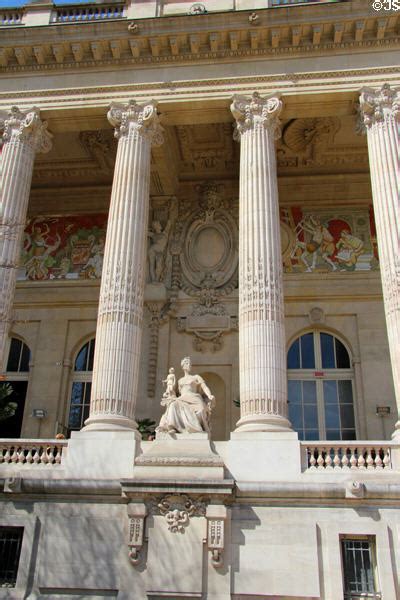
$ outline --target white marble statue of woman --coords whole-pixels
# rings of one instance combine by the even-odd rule
[[[181,362],[181,366],[184,372],[184,376],[178,380],[178,386],[179,396],[169,402],[157,428],[156,431],[173,432],[181,433],[186,432],[190,433],[207,432],[211,431],[209,422],[211,410],[215,403],[215,399],[201,376],[191,374],[191,361],[190,357],[185,357]]]

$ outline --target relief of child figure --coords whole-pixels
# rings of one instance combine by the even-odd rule
[[[161,402],[161,406],[167,406],[172,399],[176,398],[175,388],[176,386],[176,379],[174,369],[175,368],[171,367],[168,374],[166,379],[161,382],[166,383],[166,389],[163,395],[163,398]]]

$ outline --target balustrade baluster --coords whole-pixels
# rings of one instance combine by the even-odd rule
[[[317,461],[318,465],[318,470],[324,470],[325,467],[324,466],[325,461],[324,460],[323,453],[325,449],[320,447]]]
[[[390,451],[388,448],[384,453],[383,464],[385,469],[390,469],[391,467],[391,462]]]
[[[349,470],[349,459],[347,455],[349,451],[349,449],[345,448],[347,449],[343,449],[342,460],[342,470]]]
[[[378,470],[382,470],[383,468],[383,462],[381,456],[382,449],[377,449],[374,463],[375,461],[375,469]]]
[[[25,461],[25,449],[23,446],[19,448],[18,453],[18,461],[16,462],[23,464]]]
[[[46,447],[41,447],[38,450],[40,454],[40,462],[44,464],[47,464],[48,462],[48,458],[46,450]]]
[[[316,449],[313,447],[308,447],[307,449],[307,453],[309,453],[310,459],[309,457],[310,470],[316,470],[316,467],[317,461],[315,457],[315,455]]]
[[[343,450],[339,447],[333,449],[334,451],[334,457],[333,462],[334,466],[334,470],[341,470],[341,450]]]
[[[372,451],[374,450],[370,447],[368,448],[367,449],[367,456],[366,461],[367,469],[374,469],[375,467],[374,460],[372,456]]]
[[[364,448],[360,451],[359,451],[357,464],[359,469],[364,469],[366,468],[365,465],[366,462],[364,456],[365,448]]]
[[[358,464],[357,458],[356,455],[356,448],[353,448],[350,459],[351,469],[356,469]]]
[[[56,464],[60,464],[61,462],[61,458],[62,446],[58,446],[54,447],[56,448],[55,462]]]

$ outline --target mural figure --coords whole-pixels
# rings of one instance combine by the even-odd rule
[[[61,235],[56,231],[53,237],[50,234],[50,228],[48,222],[41,222],[38,219],[33,222],[31,235],[25,231],[25,237],[23,251],[28,254],[28,252],[30,257],[25,263],[26,274],[28,279],[37,280],[43,280],[48,278],[49,272],[47,263],[50,255],[58,249],[61,243]]]
[[[92,255],[87,261],[83,268],[81,273],[84,274],[85,278],[94,279],[101,278],[103,262],[104,255],[105,241],[105,237],[100,237],[98,242],[93,244],[91,251]]]
[[[364,242],[359,238],[353,235],[348,230],[342,230],[340,238],[336,245],[337,251],[336,258],[339,262],[341,267],[348,270],[354,270],[359,256],[364,252]]]
[[[184,376],[178,380],[178,386],[179,396],[170,396],[162,400],[161,404],[166,406],[165,412],[161,418],[160,423],[156,430],[160,432],[179,433],[187,433],[210,432],[210,419],[211,411],[215,403],[215,398],[200,375],[191,375],[191,361],[190,357],[185,357],[181,362],[181,366],[184,372]]]
[[[330,257],[335,253],[335,247],[334,238],[325,225],[321,221],[319,217],[313,215],[303,221],[303,230],[311,235],[311,240],[307,243],[303,243],[304,250],[301,256],[301,260],[305,264],[307,273],[316,269],[318,256],[319,256],[330,266],[333,271],[337,269],[335,264]],[[312,258],[312,263],[310,264],[307,259],[310,255]]]

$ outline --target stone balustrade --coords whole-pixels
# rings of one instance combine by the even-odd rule
[[[124,2],[116,2],[92,3],[79,6],[46,4],[28,3],[24,8],[5,8],[0,11],[0,27],[13,27],[17,25],[33,26],[55,24],[63,24],[85,22],[108,21],[118,19],[134,19],[153,18],[157,16],[192,15],[200,15],[204,13],[217,12],[221,10],[220,0],[210,0],[198,3],[191,0],[176,2],[176,0],[160,0],[156,1],[142,0],[128,0]],[[236,11],[285,7],[296,7],[310,3],[317,4],[318,0],[257,0],[224,0],[225,10]],[[325,1],[330,4],[333,0],[319,0],[323,5]],[[335,0],[339,3],[346,0]]]
[[[55,466],[60,464],[64,448],[68,447],[68,440],[63,440],[45,439],[41,440],[23,439],[25,440],[7,439],[0,439],[0,465],[5,464],[22,465],[26,466],[31,465],[38,465]]]
[[[23,9],[4,9],[0,11],[0,26],[9,26],[22,25]]]
[[[79,6],[58,8],[57,10],[52,12],[51,23],[58,23],[85,22],[94,21],[101,21],[115,19],[121,19],[126,17],[124,12],[125,6],[124,4],[97,4],[95,5],[85,5]]]
[[[309,472],[320,471],[318,472],[356,470],[383,470],[387,471],[393,469],[391,452],[394,445],[389,442],[384,443],[380,442],[367,441],[335,442],[320,441],[318,442],[301,442],[303,470]]]

